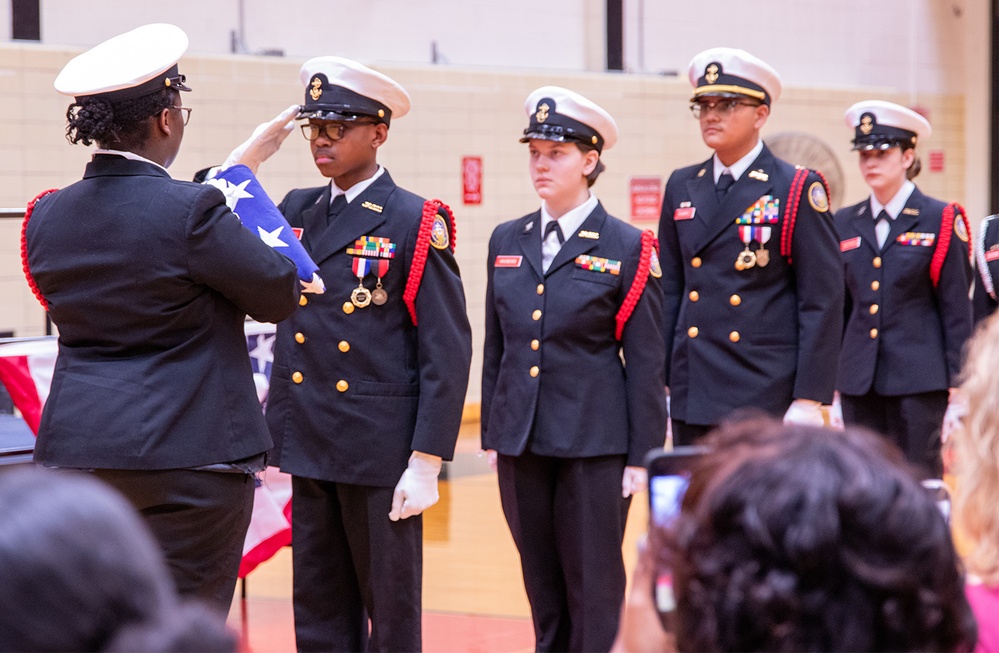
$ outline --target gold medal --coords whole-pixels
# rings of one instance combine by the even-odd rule
[[[770,260],[770,256],[769,252],[765,247],[761,246],[760,250],[757,250],[755,254],[756,260],[756,264],[762,267],[766,267]]]
[[[751,251],[747,246],[745,250],[740,253],[735,263],[735,269],[739,271],[743,271],[751,268],[755,266],[757,262],[756,254]]]
[[[363,283],[353,290],[351,294],[351,303],[359,308],[367,307],[372,302],[372,295],[370,291],[364,287]]]

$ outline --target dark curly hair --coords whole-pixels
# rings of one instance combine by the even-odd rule
[[[73,144],[80,142],[87,146],[96,142],[99,146],[107,147],[127,141],[134,141],[141,145],[149,136],[149,125],[146,119],[173,105],[179,93],[173,89],[165,89],[133,99],[114,102],[106,95],[95,95],[80,98],[68,107],[66,114],[67,119],[66,138]]]
[[[976,637],[976,625],[963,592],[963,579],[948,527],[935,505],[908,468],[900,452],[872,433],[856,430],[839,433],[823,429],[784,425],[762,415],[725,424],[705,441],[712,450],[694,470],[679,519],[671,530],[656,533],[663,554],[659,563],[672,567],[677,603],[677,646],[683,651],[971,651]]]

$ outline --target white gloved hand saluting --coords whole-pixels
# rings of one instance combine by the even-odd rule
[[[294,128],[293,120],[300,110],[300,105],[292,105],[272,120],[258,125],[250,137],[244,142],[233,150],[222,165],[220,170],[225,170],[236,165],[245,165],[256,175],[259,165],[275,153]]]
[[[646,490],[648,486],[648,480],[647,471],[644,467],[638,466],[627,466],[623,472],[622,485],[622,494],[623,498],[627,498],[633,495]]]
[[[963,419],[967,414],[968,408],[963,396],[957,388],[951,388],[949,391],[949,399],[946,411],[943,420],[941,430],[941,442],[946,443],[952,434],[963,426]]]
[[[845,423],[843,417],[841,399],[838,391],[834,393],[834,398],[829,410],[829,426],[835,430],[845,430]]]
[[[442,457],[415,451],[411,455],[407,469],[403,473],[394,491],[392,505],[389,517],[391,521],[396,521],[420,514],[438,502],[439,498],[438,489],[438,476],[442,467]]]
[[[821,409],[821,402],[807,399],[794,399],[785,414],[783,420],[784,424],[791,424],[820,427],[824,426],[824,421]]]

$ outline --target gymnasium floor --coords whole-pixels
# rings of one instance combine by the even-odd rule
[[[424,540],[423,649],[428,653],[456,652],[493,653],[533,651],[534,640],[517,552],[502,514],[496,477],[483,459],[477,456],[479,442],[477,423],[462,427],[454,462],[447,464],[447,480],[440,483],[440,502],[424,514]],[[288,548],[257,568],[246,578],[246,601],[241,601],[238,586],[228,623],[244,635],[245,650],[255,653],[294,651],[291,556]],[[629,576],[635,561],[635,541],[644,530],[647,517],[647,494],[643,493],[633,502],[626,531],[624,553]]]

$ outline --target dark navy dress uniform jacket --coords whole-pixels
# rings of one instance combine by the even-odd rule
[[[975,285],[973,306],[974,316],[976,323],[984,319],[993,313],[999,305],[996,298],[996,290],[999,286],[999,216],[989,216],[981,224],[974,240],[978,268],[975,277]],[[982,277],[983,275],[989,278],[992,289],[991,295],[985,286]]]
[[[731,187],[719,205],[714,184],[713,159],[675,171],[667,182],[659,230],[665,297],[666,380],[671,392],[671,417],[693,424],[715,425],[735,408],[753,407],[781,416],[795,397],[830,403],[833,395],[842,322],[843,274],[834,226],[829,211],[818,211],[809,200],[809,192],[818,192],[819,176],[809,173],[796,217],[790,263],[779,252],[781,229],[788,217],[787,198],[796,168],[778,159],[765,146],[761,154]],[[770,225],[772,235],[766,246],[770,254],[768,265],[738,271],[734,265],[744,246],[735,220],[767,194],[780,201],[779,221]],[[695,208],[691,219],[678,219],[690,214],[682,209]]]
[[[885,245],[879,251],[869,199],[838,211],[834,220],[844,248],[843,257],[846,279],[846,321],[839,371],[838,390],[847,395],[861,395],[871,392],[886,396],[901,396],[941,390],[957,386],[963,347],[972,330],[972,316],[969,292],[972,280],[966,233],[963,240],[954,230],[936,288],[930,280],[930,265],[940,233],[944,202],[925,196],[916,188],[891,226]],[[935,234],[933,245],[904,244],[896,240],[908,232]]]
[[[610,216],[599,203],[574,235],[570,233],[546,273],[542,272],[540,211],[497,226],[489,242],[486,320],[481,409],[483,447],[514,457],[527,450],[542,456],[573,458],[625,454],[627,465],[641,465],[646,451],[664,444],[666,429],[665,393],[663,388],[662,293],[659,279],[651,276],[618,342],[615,338],[615,317],[636,275],[641,249],[641,231]],[[575,261],[582,254],[621,262],[620,274],[583,269]],[[579,237],[581,232],[589,232],[590,238]]]
[[[324,295],[304,295],[303,305],[289,319],[279,324],[266,418],[275,442],[274,456],[283,471],[303,477],[334,482],[393,488],[398,481],[413,449],[451,460],[461,420],[471,356],[471,338],[460,274],[451,250],[430,247],[416,302],[418,326],[414,326],[403,299],[425,200],[395,185],[387,171],[342,210],[328,231],[325,227],[330,200],[330,186],[291,191],[278,206],[293,227],[302,228],[302,243],[319,268],[327,289]],[[350,304],[351,291],[359,285],[352,269],[353,256],[346,252],[363,236],[387,238],[397,246],[381,284],[389,297],[385,304],[357,308]],[[369,291],[375,287],[375,276],[369,273],[364,282]]]
[[[84,179],[38,201],[27,228],[29,269],[49,304],[50,315],[59,329],[59,354],[35,449],[35,460],[47,466],[142,470],[185,468],[237,460],[262,453],[272,446],[257,397],[243,328],[246,313],[261,322],[285,319],[297,306],[299,285],[295,265],[242,226],[216,188],[173,179],[155,164],[98,154],[87,166]]]

